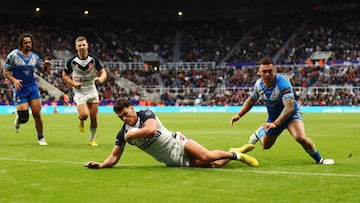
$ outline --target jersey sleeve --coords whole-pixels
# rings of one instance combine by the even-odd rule
[[[68,75],[70,75],[72,71],[72,64],[71,64],[75,56],[73,57],[66,62],[65,66],[63,71]]]
[[[34,53],[33,53],[35,57],[37,62],[36,61],[35,68],[38,69],[40,72],[42,70],[43,64],[42,60],[38,54]]]
[[[295,98],[292,87],[289,81],[282,77],[279,77],[278,82],[277,80],[277,85],[280,91],[282,101],[283,100],[289,98],[295,99]]]
[[[8,54],[6,59],[4,63],[4,68],[9,71],[13,71],[12,70],[14,63],[14,55],[16,51],[17,50],[14,50],[12,51]]]
[[[99,71],[103,69],[103,66],[101,62],[99,62],[101,61],[97,59],[97,57],[92,56],[95,62],[96,66],[95,67],[97,71]]]
[[[156,117],[154,113],[150,110],[142,110],[137,113],[139,118],[140,118],[143,123],[147,120],[150,119],[156,119]]]
[[[124,147],[126,144],[125,137],[124,139],[125,131],[125,124],[124,124],[120,131],[118,133],[116,137],[115,145],[122,147]]]
[[[260,95],[259,96],[260,88],[260,80],[257,80],[254,85],[253,89],[249,96],[253,101],[257,101],[259,99]]]

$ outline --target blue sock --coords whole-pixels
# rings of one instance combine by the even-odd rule
[[[45,137],[41,134],[38,134],[38,140],[40,140]]]
[[[314,149],[316,150],[306,150],[307,154],[308,153],[318,164],[322,158],[318,150]]]
[[[258,139],[258,140],[262,140],[261,139],[265,134],[265,130],[262,128],[258,130],[256,135]]]

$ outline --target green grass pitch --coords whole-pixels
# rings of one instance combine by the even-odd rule
[[[79,133],[76,114],[43,114],[45,133],[49,146],[38,146],[33,119],[26,124],[22,125],[19,133],[14,133],[12,126],[14,115],[0,115],[0,202],[105,202],[172,202],[217,202],[325,202],[359,202],[360,180],[360,114],[352,113],[329,113],[323,114],[303,113],[307,135],[313,140],[323,156],[334,159],[336,164],[332,166],[323,166],[315,164],[311,159],[285,130],[271,150],[263,150],[259,144],[249,153],[260,161],[260,167],[252,168],[234,160],[224,167],[216,169],[186,168],[170,168],[166,167],[135,147],[128,145],[121,160],[113,169],[91,170],[82,166],[89,160],[101,161],[105,159],[112,149],[116,134],[122,124],[115,114],[99,114],[98,147],[88,146],[89,121],[86,121],[86,133]],[[179,131],[202,144],[209,149],[220,149],[227,150],[231,147],[237,147],[247,142],[249,135],[267,118],[265,113],[249,113],[231,128],[228,124],[233,113],[157,113],[169,130]]]

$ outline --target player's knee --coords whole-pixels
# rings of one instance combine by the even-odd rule
[[[269,143],[263,142],[261,143],[262,145],[264,150],[269,149],[273,146],[274,143]]]
[[[263,148],[264,150],[269,149],[272,147],[270,146],[265,146],[264,144]]]
[[[19,119],[19,123],[26,123],[29,119],[29,114],[28,110],[20,110],[22,111],[17,111],[17,112]]]
[[[84,121],[88,119],[88,115],[84,114],[85,115],[80,115],[79,118],[79,120]]]

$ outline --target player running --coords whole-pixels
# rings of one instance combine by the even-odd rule
[[[14,123],[14,129],[16,133],[19,132],[20,126],[21,124],[25,124],[29,119],[29,106],[31,109],[32,115],[35,121],[35,125],[39,145],[47,145],[43,132],[43,122],[41,116],[41,111],[42,103],[39,89],[34,76],[34,70],[37,69],[43,72],[47,72],[50,70],[51,62],[47,60],[42,61],[38,55],[32,51],[34,41],[34,37],[28,33],[20,34],[18,41],[19,45],[19,49],[12,50],[8,55],[4,65],[4,74],[13,84],[15,93],[16,117]]]
[[[99,146],[96,142],[96,133],[98,125],[97,119],[99,98],[98,92],[95,84],[100,84],[104,82],[107,78],[107,74],[105,70],[99,60],[94,56],[88,53],[89,46],[86,38],[80,35],[75,41],[75,47],[77,51],[77,54],[67,61],[66,66],[62,74],[63,80],[73,87],[74,96],[74,100],[76,104],[80,122],[79,126],[79,130],[84,133],[85,129],[84,122],[90,116],[90,135],[89,139],[90,143],[90,146]]]
[[[253,91],[248,98],[247,98],[239,112],[231,118],[230,123],[231,126],[249,111],[258,99],[262,99],[266,104],[268,115],[268,120],[257,130],[249,137],[249,144],[243,146],[249,149],[254,148],[254,144],[259,140],[264,149],[270,149],[284,129],[288,129],[289,132],[299,144],[301,144],[304,150],[314,159],[316,163],[326,165],[333,165],[335,162],[331,159],[324,159],[320,154],[312,140],[306,136],[305,131],[304,124],[302,120],[301,113],[294,96],[293,89],[288,80],[282,76],[276,73],[276,69],[271,58],[269,57],[265,57],[260,60],[259,74],[262,77],[256,81]],[[231,151],[237,151],[237,148],[232,148]]]

